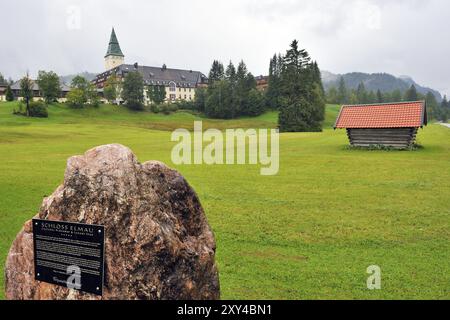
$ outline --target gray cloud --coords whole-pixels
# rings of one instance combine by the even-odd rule
[[[23,0],[9,1],[1,0],[2,41],[0,53],[0,72],[7,76],[18,78],[28,70],[35,75],[39,69],[53,70],[61,74],[66,74],[84,71],[102,71],[104,56],[111,27],[115,26],[127,62],[154,65],[161,65],[165,62],[168,66],[196,69],[207,72],[212,60],[217,58],[223,61],[244,59],[254,74],[267,74],[268,60],[275,52],[284,52],[294,37],[318,60],[321,68],[336,72],[362,71],[367,72],[388,72],[397,75],[410,75],[418,82],[450,94],[450,42],[446,40],[449,29],[448,14],[450,10],[450,2],[443,0],[420,1],[416,0],[330,0],[276,1],[272,0],[226,1],[197,0],[187,1],[175,0],[164,2],[137,0],[127,2],[107,0],[86,1],[82,0]]]

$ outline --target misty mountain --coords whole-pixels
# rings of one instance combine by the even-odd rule
[[[81,73],[75,74],[63,76],[60,77],[60,81],[64,83],[69,85],[74,77],[78,76],[78,75],[83,77],[89,81],[94,80],[97,74],[98,73],[83,72]]]
[[[433,93],[438,101],[442,101],[442,95],[436,90],[419,85],[409,76],[402,76],[398,77],[385,73],[377,73],[371,74],[354,72],[341,75],[340,74],[336,74],[326,71],[322,71],[322,78],[324,86],[327,90],[333,86],[338,87],[339,81],[341,76],[342,76],[348,89],[357,89],[358,85],[363,82],[367,90],[374,91],[380,90],[382,93],[391,92],[398,89],[403,93],[413,85],[415,86],[418,92],[425,95],[429,92]]]

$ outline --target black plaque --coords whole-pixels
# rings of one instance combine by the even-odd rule
[[[41,281],[99,295],[102,295],[104,274],[104,226],[54,221],[33,219],[34,262],[35,270],[35,279]]]

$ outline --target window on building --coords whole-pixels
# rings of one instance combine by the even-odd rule
[[[176,84],[174,82],[170,82],[169,85],[169,91],[173,92],[176,91]]]
[[[174,94],[170,94],[170,100],[172,101],[176,100],[176,95]]]

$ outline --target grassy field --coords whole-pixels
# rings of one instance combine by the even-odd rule
[[[67,158],[100,144],[121,143],[131,148],[142,161],[158,159],[179,170],[197,191],[216,236],[222,295],[223,299],[450,299],[450,129],[437,125],[430,125],[419,133],[419,142],[425,148],[411,152],[348,150],[345,132],[331,130],[338,111],[338,106],[328,106],[324,133],[282,134],[280,142],[280,171],[278,175],[266,177],[259,175],[259,166],[174,166],[170,159],[170,130],[181,127],[192,128],[194,120],[204,120],[204,127],[275,127],[277,115],[271,112],[257,118],[222,121],[203,119],[188,113],[177,113],[169,116],[130,112],[118,107],[104,106],[99,109],[71,110],[61,106],[51,106],[49,119],[28,119],[11,115],[14,104],[4,102],[0,107],[0,296],[3,299],[3,265],[10,245],[23,223],[37,212],[44,196],[51,194],[62,181]],[[366,288],[366,267],[376,264],[382,268],[382,290],[371,291]]]

